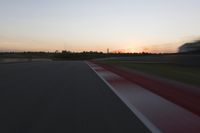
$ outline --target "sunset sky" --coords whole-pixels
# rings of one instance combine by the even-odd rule
[[[200,38],[200,0],[0,0],[0,51],[46,51],[65,50],[63,49],[74,51],[101,51],[105,52],[108,47],[112,51],[137,52],[175,52],[179,46],[185,42],[195,40]]]

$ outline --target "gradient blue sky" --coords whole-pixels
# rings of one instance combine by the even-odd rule
[[[131,52],[152,51],[153,52],[174,52],[183,42],[199,39],[200,35],[200,0],[0,0],[0,51],[11,51],[15,50],[20,51],[51,51],[67,49],[73,51],[93,50],[98,51],[104,51],[108,48],[112,51],[118,50],[122,51]]]

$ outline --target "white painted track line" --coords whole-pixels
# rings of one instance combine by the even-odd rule
[[[178,133],[176,132],[186,133],[190,132],[191,133],[196,133],[200,132],[200,117],[177,105],[159,96],[144,88],[126,80],[123,78],[97,65],[90,62],[86,62],[99,77],[109,86],[112,90],[129,108],[152,132],[157,133],[161,132]]]

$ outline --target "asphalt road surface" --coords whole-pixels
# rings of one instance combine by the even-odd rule
[[[135,133],[149,132],[149,131],[126,106],[94,72],[89,67],[86,63],[79,61],[67,61],[65,62],[47,62],[0,64],[0,123],[0,132],[5,133],[63,133],[130,133],[137,132]]]

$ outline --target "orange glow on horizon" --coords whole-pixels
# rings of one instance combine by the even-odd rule
[[[65,50],[74,52],[91,51],[106,52],[109,47],[110,52],[117,53],[139,53],[144,52],[153,53],[176,52],[178,45],[182,44],[183,43],[178,43],[171,45],[164,45],[166,44],[160,45],[146,45],[145,43],[129,41],[125,41],[125,42],[122,40],[117,42],[115,41],[110,42],[106,41],[94,41],[96,42],[89,41],[85,42],[81,40],[77,41],[58,41],[54,40],[50,41],[42,41],[40,40],[36,41],[25,39],[6,39],[2,40],[1,38],[0,43],[0,50],[3,51],[38,51],[55,52],[56,50],[60,51]]]

